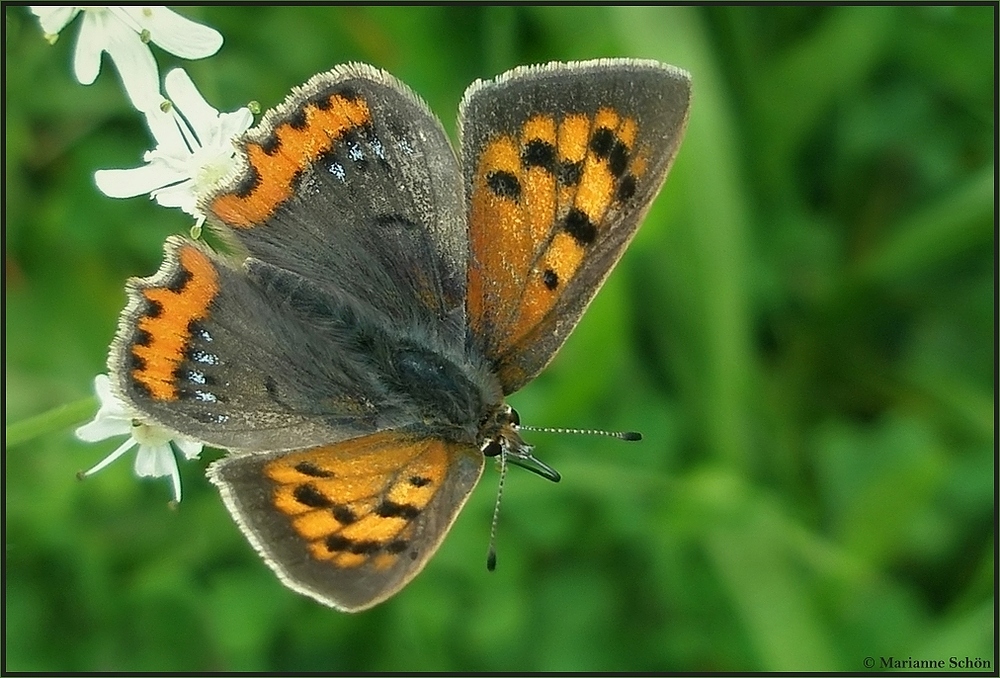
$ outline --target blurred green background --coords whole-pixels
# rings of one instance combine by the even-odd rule
[[[177,511],[168,510],[169,483],[135,480],[130,457],[81,484],[74,478],[118,444],[79,444],[71,433],[95,408],[80,403],[5,445],[5,662],[11,671],[530,671],[646,671],[865,670],[864,657],[995,660],[994,7],[451,8],[181,8],[180,13],[218,29],[227,41],[217,56],[183,64],[208,100],[224,111],[257,100],[267,109],[315,73],[357,59],[386,68],[419,91],[453,134],[456,107],[466,85],[522,63],[613,56],[650,57],[681,66],[693,74],[694,98],[689,130],[670,179],[631,248],[554,364],[512,400],[526,424],[642,430],[642,444],[534,433],[537,454],[564,474],[558,485],[512,468],[501,513],[498,571],[486,572],[485,556],[497,477],[491,468],[438,554],[412,584],[390,601],[362,615],[338,614],[284,588],[246,544],[196,462],[182,464],[185,498]],[[71,66],[79,19],[50,47],[26,7],[5,8],[5,417],[8,425],[87,398],[104,363],[128,275],[150,275],[160,263],[164,236],[189,230],[190,218],[141,198],[113,201],[95,190],[94,170],[137,166],[151,139],[106,60],[96,85],[78,85]],[[154,47],[162,74],[180,61]]]

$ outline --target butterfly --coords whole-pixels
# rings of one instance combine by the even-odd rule
[[[549,475],[555,472],[534,458],[505,397],[526,385],[551,361],[622,254],[665,179],[687,126],[691,78],[680,69],[649,60],[610,59],[523,67],[469,86],[459,108],[459,155],[425,103],[397,78],[366,64],[346,64],[312,78],[261,119],[239,144],[239,168],[203,201],[202,208],[228,252],[179,236],[167,238],[163,264],[152,277],[131,280],[109,361],[114,390],[144,420],[229,452],[207,470],[241,531],[286,586],[344,612],[363,610],[387,599],[411,581],[435,552],[482,474],[486,457],[499,455]]]

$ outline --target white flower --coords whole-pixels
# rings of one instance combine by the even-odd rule
[[[144,6],[32,6],[31,10],[38,18],[48,40],[54,43],[60,31],[82,11],[84,15],[75,51],[74,68],[78,81],[88,85],[94,82],[100,71],[102,52],[107,52],[118,70],[123,84],[134,106],[141,112],[157,107],[161,101],[157,66],[147,43],[151,42],[181,58],[198,59],[217,53],[223,42],[222,35],[213,29],[193,22],[164,7]]]
[[[170,100],[163,110],[157,109],[146,113],[147,123],[157,143],[156,149],[144,153],[145,166],[124,170],[101,170],[95,173],[95,180],[99,189],[109,197],[122,198],[132,197],[147,193],[163,207],[177,207],[196,217],[199,228],[206,216],[196,207],[200,198],[230,172],[234,165],[236,149],[233,140],[244,133],[253,122],[253,114],[245,107],[231,113],[220,113],[205,101],[183,69],[175,69],[166,76],[165,87]]]
[[[89,476],[100,471],[138,445],[134,468],[136,475],[142,477],[171,477],[175,502],[181,501],[180,475],[172,445],[176,447],[187,460],[198,458],[204,444],[195,441],[173,436],[162,428],[140,422],[129,413],[124,403],[112,393],[108,376],[102,374],[95,378],[95,389],[100,402],[100,407],[93,421],[78,428],[75,433],[78,438],[87,442],[94,442],[118,435],[129,435],[128,439],[113,452],[82,475]]]

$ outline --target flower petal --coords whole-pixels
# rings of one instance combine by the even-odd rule
[[[82,475],[86,476],[90,476],[102,470],[115,461],[136,445],[136,441],[130,437],[113,452],[106,457]]]
[[[214,130],[218,125],[219,111],[210,105],[201,95],[184,69],[178,68],[170,71],[165,78],[165,88],[167,95],[194,132],[201,146],[207,146]]]
[[[125,405],[112,393],[108,376],[104,374],[98,374],[94,380],[95,391],[100,403],[99,409],[92,421],[76,429],[75,434],[79,439],[89,442],[93,442],[115,436],[129,434],[131,430],[131,418],[126,410]]]
[[[204,444],[193,440],[178,438],[173,441],[186,460],[191,460],[197,458],[203,450]]]
[[[110,418],[102,417],[98,416],[92,421],[79,427],[75,431],[75,436],[79,439],[85,442],[95,442],[109,438],[130,433],[131,425],[129,421],[124,419]]]
[[[144,477],[162,477],[170,474],[172,466],[176,470],[176,463],[172,449],[169,442],[156,445],[140,445],[134,465],[134,470],[137,476]]]
[[[157,107],[144,111],[148,125],[157,142],[156,148],[143,154],[147,166],[131,169],[97,171],[95,181],[102,192],[111,197],[133,197],[146,192],[162,206],[179,208],[196,218],[198,226],[205,221],[205,216],[198,208],[198,199],[231,172],[235,162],[236,149],[233,140],[247,130],[253,122],[253,114],[246,107],[231,113],[221,114],[204,99],[183,69],[175,69],[166,76],[166,89],[170,97],[170,107]]]
[[[135,461],[134,470],[139,477],[162,477],[169,476],[172,481],[174,497],[175,501],[179,502],[181,498],[180,476],[175,456],[169,442],[161,445],[141,445]]]
[[[188,140],[179,127],[183,122],[172,108],[165,112],[158,107],[150,111],[145,112],[146,123],[157,142],[155,153],[186,159],[192,152]]]
[[[223,37],[218,31],[190,20],[164,7],[144,6],[142,7],[122,7],[143,29],[149,31],[150,40],[166,51],[184,59],[200,59],[216,53],[223,45]]]
[[[214,132],[217,138],[213,138],[209,143],[227,144],[231,145],[233,140],[242,136],[250,127],[253,123],[253,115],[249,109],[245,107],[233,112],[220,114],[216,129]]]
[[[151,197],[162,206],[179,208],[195,217],[200,213],[197,209],[196,181],[189,179],[177,184],[157,189],[151,192]]]
[[[79,83],[86,85],[92,84],[100,72],[101,60],[101,53],[106,50],[108,37],[106,33],[105,24],[106,13],[102,10],[92,10],[84,13],[74,55],[74,71]]]
[[[179,470],[177,467],[176,461],[172,456],[173,464],[173,472],[170,474],[172,482],[174,499],[175,503],[180,503],[181,499],[181,482]]]
[[[102,193],[113,198],[127,198],[145,194],[186,179],[185,175],[161,162],[153,162],[142,167],[127,169],[98,170],[94,176],[96,185]]]
[[[30,6],[31,12],[37,16],[44,33],[48,35],[57,35],[80,11],[80,7],[70,6]]]
[[[95,392],[101,404],[117,399],[114,395],[111,389],[109,376],[105,374],[99,374],[95,376],[94,381]]]
[[[114,15],[110,13],[103,13],[104,23],[107,34],[107,42],[106,49],[115,64],[127,93],[134,107],[143,112],[158,108],[163,99],[159,89],[159,78],[156,63],[148,46],[142,42],[141,37]]]

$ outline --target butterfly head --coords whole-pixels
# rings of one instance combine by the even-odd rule
[[[520,420],[518,412],[504,402],[495,411],[485,417],[480,426],[479,446],[485,457],[496,457],[502,454],[509,454],[513,451],[530,452],[533,448],[522,439],[518,431]]]
[[[479,447],[485,457],[500,457],[508,462],[527,469],[553,482],[557,482],[562,478],[556,470],[534,457],[533,446],[524,441],[520,434],[520,419],[516,410],[504,403],[490,415],[485,418],[480,427]]]

